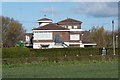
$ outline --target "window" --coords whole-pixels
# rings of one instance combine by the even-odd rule
[[[29,41],[30,40],[29,36],[26,35],[26,41]]]
[[[64,26],[64,28],[67,28],[67,26]]]
[[[52,40],[52,32],[37,32],[39,33],[34,33],[34,40]]]
[[[67,28],[67,26],[63,26],[61,27]]]
[[[77,26],[74,26],[74,28],[77,28]]]
[[[71,34],[70,36],[70,40],[80,40],[80,35],[78,34]]]
[[[68,26],[68,29],[72,29],[72,26]]]

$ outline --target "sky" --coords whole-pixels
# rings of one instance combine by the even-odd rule
[[[36,21],[39,19],[44,18],[44,17],[52,19],[54,23],[58,23],[57,22],[68,18],[72,18],[83,22],[82,25],[82,29],[85,30],[89,30],[94,26],[100,26],[98,27],[104,26],[105,29],[111,31],[112,29],[112,20],[116,21],[115,22],[115,29],[119,28],[118,27],[118,3],[116,2],[2,2],[2,16],[13,18],[21,23],[24,27],[28,33],[32,32],[32,28],[35,28],[39,26],[39,25]],[[47,16],[44,16],[45,15]]]

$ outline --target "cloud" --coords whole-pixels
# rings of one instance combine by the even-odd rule
[[[57,14],[61,13],[61,11],[55,8],[51,7],[52,8],[42,8],[40,11],[43,13],[45,13],[52,14],[50,13]]]
[[[75,8],[72,9],[73,12],[77,14],[84,14],[96,17],[106,17],[117,16],[118,14],[118,7],[116,2],[90,2],[86,3],[80,3],[79,7]]]

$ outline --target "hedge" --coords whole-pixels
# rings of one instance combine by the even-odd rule
[[[3,48],[2,51],[2,58],[15,58],[28,57],[32,54],[31,53],[29,49],[25,47],[16,47],[12,48]]]
[[[78,55],[79,56],[92,55],[90,54],[95,55],[99,55],[100,53],[100,52],[99,48],[56,48],[52,49],[30,49],[30,50],[34,55],[36,57],[48,57],[46,56],[53,57],[57,57],[66,56],[64,55],[69,56],[75,56]]]
[[[33,54],[34,57],[61,57],[66,55],[67,56],[78,56],[76,55],[81,56],[96,55],[101,55],[101,52],[102,48],[81,48],[76,47],[72,48],[58,48],[54,49],[56,48],[52,49],[30,49],[30,50]],[[113,49],[111,48],[107,48],[107,55],[113,55]],[[118,56],[118,50],[120,51],[120,49],[118,49],[116,49],[116,53]]]
[[[75,56],[89,56],[94,55],[92,56],[97,55],[101,55],[101,48],[81,48],[77,47],[71,48],[59,48],[45,49],[31,49],[33,48],[29,49],[31,48],[21,47],[17,47],[13,48],[3,48],[2,52],[3,50],[2,57],[5,58],[14,58],[29,57],[53,57],[51,58],[55,57],[59,57],[70,56],[74,57]],[[111,48],[107,48],[107,55],[113,55],[113,49]],[[120,49],[116,49],[116,53],[118,56],[118,52],[120,51]]]

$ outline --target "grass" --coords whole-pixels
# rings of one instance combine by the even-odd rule
[[[87,62],[71,61],[67,61],[65,62],[61,62],[57,63],[51,62],[45,62],[33,64],[34,63],[26,64],[7,64],[9,65],[5,64],[3,66],[3,72],[2,77],[5,78],[118,78],[118,63],[117,61],[113,61],[109,62],[108,61],[100,62]]]

